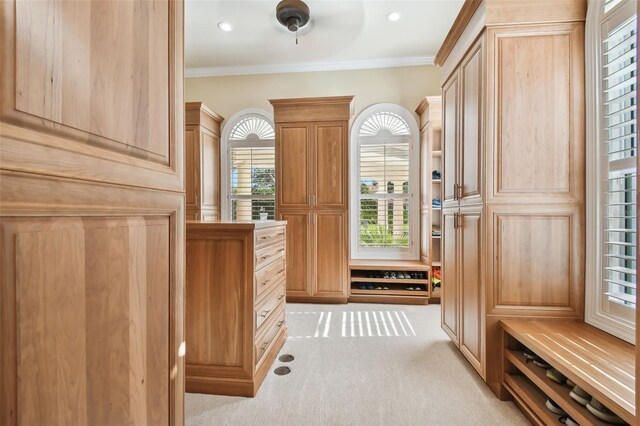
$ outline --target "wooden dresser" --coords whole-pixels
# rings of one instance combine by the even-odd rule
[[[186,391],[190,392],[254,397],[286,339],[285,312],[286,272],[286,221],[245,222],[223,222],[187,221],[186,264]]]

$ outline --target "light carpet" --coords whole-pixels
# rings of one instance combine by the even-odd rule
[[[186,425],[477,425],[513,425],[530,424],[513,403],[498,401],[440,328],[440,305],[416,306],[364,304],[333,305],[287,304],[288,338],[280,354],[292,354],[296,359],[288,363],[276,361],[255,398],[230,397],[195,394],[186,394]],[[290,366],[291,373],[284,376],[275,375],[272,370],[281,365]]]

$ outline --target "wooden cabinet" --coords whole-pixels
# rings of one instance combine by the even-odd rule
[[[220,220],[220,124],[224,119],[201,102],[187,102],[185,107],[185,194],[187,220]]]
[[[527,1],[516,7],[497,0],[484,0],[481,7],[474,1],[465,2],[458,21],[448,36],[436,60],[445,75],[443,89],[443,190],[444,194],[442,326],[496,394],[505,396],[498,364],[500,348],[498,322],[503,318],[517,317],[582,318],[585,280],[584,267],[584,117],[582,113],[584,106],[584,34],[585,2],[578,0],[562,0],[563,8]]]
[[[244,396],[255,396],[286,338],[285,313],[286,259],[286,222],[227,223],[200,221],[187,221],[186,265],[186,391],[191,392]]]
[[[0,273],[0,425],[122,425],[127,424],[182,425],[184,421],[184,200],[183,1],[74,2],[29,2],[8,0],[0,3]]]
[[[272,100],[276,129],[276,217],[289,222],[288,254],[287,265],[288,273],[287,296],[288,301],[309,302],[317,301],[347,303],[349,285],[348,274],[348,123],[351,116],[352,97],[294,99]]]

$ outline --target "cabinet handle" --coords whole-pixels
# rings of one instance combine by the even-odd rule
[[[454,184],[453,187],[453,200],[457,200],[458,188],[458,184]]]
[[[462,214],[458,214],[458,224],[457,228],[459,229],[463,228],[463,216]]]
[[[266,341],[268,342],[263,342],[263,347],[262,345],[261,350],[264,350],[262,351],[266,350],[270,343],[270,341]]]
[[[460,184],[459,186],[458,184],[458,192],[457,199],[459,200],[463,198],[463,191],[464,185]]]
[[[264,286],[268,284],[268,283],[272,280],[268,279],[264,281],[264,283],[263,281],[261,285]]]
[[[311,205],[315,205],[316,204],[315,195],[311,195]]]
[[[458,229],[458,213],[454,213],[454,230]]]
[[[282,300],[285,296],[285,294],[283,294],[279,296],[278,299],[278,300]]]
[[[284,320],[279,321],[277,324],[276,324],[279,329],[284,323]]]
[[[261,315],[260,313],[260,317],[266,317],[271,310],[265,310]]]

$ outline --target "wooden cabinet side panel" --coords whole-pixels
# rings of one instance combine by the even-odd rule
[[[201,193],[202,198],[201,203],[203,209],[212,210],[219,209],[220,203],[220,154],[219,137],[203,128],[202,129],[200,138],[202,165],[200,177],[202,190]]]
[[[348,270],[347,239],[347,215],[343,212],[314,212],[315,218],[313,238],[314,243],[315,263],[313,269],[315,275],[313,296],[323,296],[348,297]]]
[[[460,282],[460,309],[461,313],[460,328],[460,348],[465,355],[480,374],[484,376],[484,325],[484,298],[482,256],[482,215],[481,210],[472,209],[468,210],[461,209],[460,228],[460,261],[458,278]]]
[[[310,272],[311,265],[310,260],[310,242],[311,236],[309,220],[309,212],[296,212],[278,211],[278,220],[287,220],[286,241],[286,279],[287,295],[304,296],[312,296]]]
[[[188,126],[185,131],[185,201],[187,210],[196,210],[198,206],[199,189],[200,185],[199,179],[200,173],[200,130],[199,126]]]
[[[455,224],[457,209],[443,210],[441,231],[442,235],[442,280],[441,317],[442,327],[457,346],[459,343],[459,309],[460,303],[458,285],[459,287],[458,266],[457,241],[458,237]]]
[[[458,88],[459,80],[457,71],[443,87],[443,93],[442,97],[443,107],[442,138],[442,169],[442,205],[449,205],[455,203],[456,195],[454,185],[458,184],[457,168],[458,160],[458,99]]]
[[[14,416],[6,424],[83,424],[166,423],[169,417],[170,379],[169,375],[170,327],[158,327],[158,321],[168,322],[170,303],[169,243],[169,218],[116,218],[4,219],[2,223],[2,312],[14,312],[14,317],[3,317],[3,327],[15,323],[15,345],[2,345],[2,361],[15,360],[16,396],[13,414],[3,412],[3,422],[9,420],[5,415]],[[11,286],[15,289],[15,311],[8,296]],[[11,335],[3,328],[5,338]],[[13,380],[3,381],[5,387]]]
[[[313,197],[315,195],[314,206],[321,208],[346,208],[348,202],[347,198],[348,186],[348,133],[346,124],[342,122],[329,122],[325,123],[314,123],[314,150],[313,154],[314,162]]]
[[[309,162],[310,156],[309,152],[311,145],[311,132],[310,125],[302,123],[302,124],[276,124],[276,181],[277,189],[276,193],[277,209],[296,208],[306,208],[309,204],[310,166]]]

